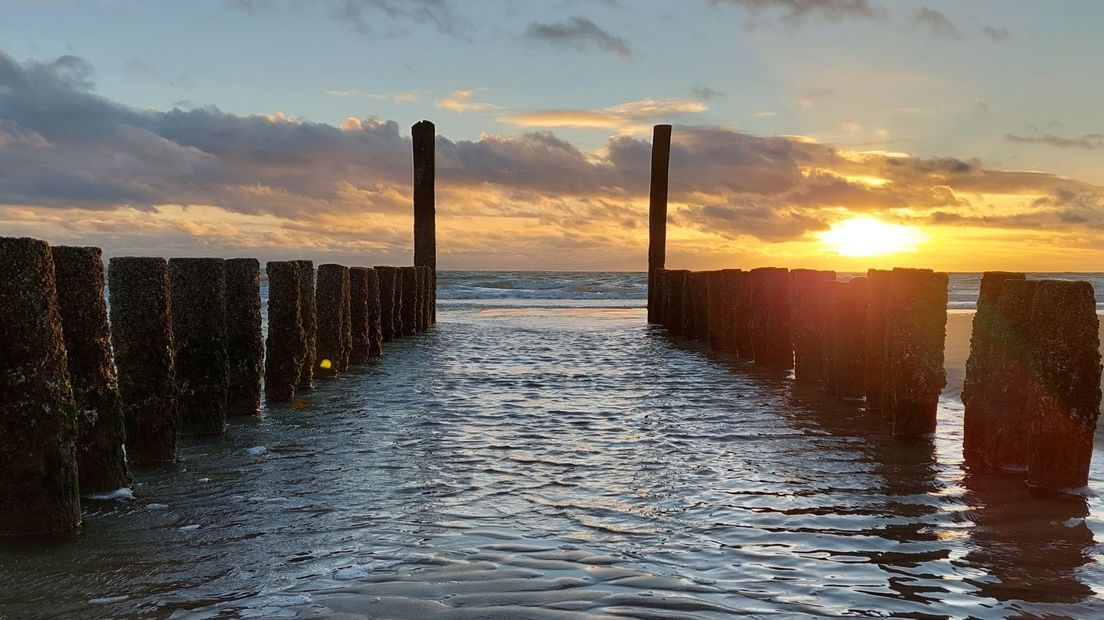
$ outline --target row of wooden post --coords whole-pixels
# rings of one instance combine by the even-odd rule
[[[869,276],[837,281],[835,272],[762,268],[745,271],[737,269],[700,272],[660,269],[655,272],[653,321],[666,327],[671,335],[707,342],[713,347],[779,370],[793,369],[796,381],[818,384],[828,393],[843,398],[867,398],[872,409],[882,410],[892,422],[895,435],[924,435],[934,431],[938,398],[944,385],[943,346],[946,319],[947,275],[926,270],[904,269],[871,272]]]
[[[269,262],[269,331],[263,343],[259,260],[249,259],[120,257],[111,259],[107,271],[108,307],[101,250],[93,247],[55,247],[36,239],[0,237],[0,492],[0,538],[69,533],[80,528],[80,496],[114,490],[130,484],[129,467],[175,461],[178,435],[216,435],[224,432],[227,416],[251,416],[260,413],[262,373],[267,402],[287,401],[312,386],[314,377],[331,377],[382,353],[383,342],[412,335],[436,322],[436,270],[433,124],[424,120],[413,127],[415,266],[365,268],[323,264],[316,274],[311,261]]]

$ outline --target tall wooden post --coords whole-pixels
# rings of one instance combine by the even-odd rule
[[[655,288],[653,280],[656,270],[665,268],[666,225],[671,133],[672,129],[670,125],[656,125],[653,130],[649,206],[648,296],[648,322],[653,323],[658,321],[658,308],[654,294]]]
[[[425,287],[433,293],[426,300],[428,313],[433,323],[436,319],[435,309],[436,257],[435,213],[435,128],[432,122],[424,120],[413,125],[412,134],[414,181],[413,195],[414,201],[414,266],[427,267],[431,270],[431,285]]]

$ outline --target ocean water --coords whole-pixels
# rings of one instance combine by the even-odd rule
[[[136,471],[132,497],[88,501],[84,533],[70,540],[6,544],[0,551],[0,618],[132,618],[329,617],[414,618],[726,618],[735,616],[1070,617],[1104,617],[1104,449],[1098,441],[1089,487],[1074,495],[1032,492],[1015,476],[965,471],[961,461],[961,405],[956,397],[969,336],[970,290],[976,297],[976,276],[954,276],[948,334],[948,376],[936,436],[911,442],[892,438],[885,422],[853,402],[841,402],[794,384],[787,373],[768,371],[688,343],[673,341],[645,322],[641,274],[563,274],[441,273],[437,327],[415,338],[388,344],[384,358],[317,387],[293,405],[266,407],[260,420],[235,420],[223,439],[185,442],[180,463],[163,469]]]

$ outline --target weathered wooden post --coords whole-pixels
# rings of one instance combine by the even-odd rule
[[[670,152],[672,127],[668,125],[655,125],[653,129],[650,182],[649,207],[648,291],[648,323],[658,323],[658,302],[655,297],[655,285],[654,281],[656,270],[665,268],[666,227]]]
[[[846,281],[826,281],[822,285],[826,294],[821,311],[827,315],[827,320],[822,322],[825,338],[823,350],[825,388],[828,393],[843,398],[862,398],[865,391],[865,350],[867,323],[868,280],[863,276]]]
[[[886,333],[886,305],[891,271],[885,270],[870,269],[867,274],[868,286],[867,331],[865,342],[865,375],[864,384],[867,410],[872,411],[883,411],[887,386],[886,377],[886,354],[887,350]]]
[[[227,416],[259,416],[264,349],[260,292],[260,264],[256,258],[238,258],[226,260],[226,347],[229,364],[229,381],[227,401]]]
[[[739,357],[746,359],[754,359],[754,348],[751,333],[751,324],[753,301],[753,278],[750,271],[739,271],[734,277],[733,306],[733,331],[732,335],[733,345]]]
[[[425,330],[429,329],[434,323],[435,305],[435,275],[434,270],[427,266],[420,266],[421,273],[419,277],[419,281],[424,300],[420,322],[420,329]]]
[[[709,288],[709,272],[700,271],[691,273],[689,281],[689,299],[692,316],[692,320],[689,329],[685,328],[686,336],[701,341],[708,341],[709,335],[709,309],[708,304]]]
[[[315,288],[315,270],[313,261],[307,260],[296,260],[299,285],[299,306],[300,322],[304,337],[302,341],[301,352],[297,354],[301,360],[296,389],[296,393],[311,390],[316,360],[316,344],[317,314]]]
[[[388,266],[375,266],[375,270],[379,281],[381,313],[381,331],[383,342],[388,342],[401,336],[401,281],[398,276],[398,268]]]
[[[788,282],[788,270],[783,268],[758,268],[751,271],[752,295],[749,326],[755,362],[773,368],[783,370],[793,368],[793,354],[791,330],[791,307]]]
[[[1040,282],[1035,296],[1031,318],[1032,342],[1031,368],[1036,396],[1033,400],[1036,409],[1031,430],[1027,479],[1029,485],[1050,489],[1067,489],[1084,487],[1087,482],[1101,400],[1100,379],[1099,328],[1093,289],[1089,282],[1047,280]]]
[[[934,432],[939,394],[946,383],[944,367],[944,345],[947,314],[947,274],[924,269],[897,269],[891,271],[886,302],[887,378],[886,410],[892,417],[894,434],[901,436],[927,435]]]
[[[417,301],[418,297],[417,292],[417,269],[412,266],[399,267],[399,277],[401,281],[401,297],[403,301],[401,316],[401,335],[405,337],[413,335],[416,331]]]
[[[351,328],[352,334],[351,351],[348,362],[353,365],[364,364],[370,356],[369,331],[369,273],[373,271],[367,268],[359,267],[351,267],[349,271],[351,304]]]
[[[85,495],[119,489],[129,484],[124,447],[125,433],[122,411],[111,348],[107,309],[104,296],[105,275],[100,249],[93,247],[60,247],[52,248],[55,269],[58,306],[63,329],[69,376],[77,412],[77,459],[81,493]]]
[[[685,297],[687,293],[687,280],[691,272],[687,270],[669,270],[667,274],[668,282],[665,308],[663,314],[666,319],[666,327],[670,336],[679,337],[683,335]]]
[[[1039,281],[1008,278],[1000,282],[1000,294],[989,314],[1000,318],[989,335],[990,340],[984,366],[985,376],[975,374],[971,379],[971,393],[969,397],[974,405],[985,403],[986,411],[985,433],[979,444],[973,444],[980,452],[982,462],[991,467],[1004,470],[1021,471],[1027,468],[1032,419],[1036,414],[1032,400],[1035,394],[1033,387],[1034,379],[1030,366],[1032,351],[1032,310]]]
[[[350,357],[352,350],[352,325],[351,302],[351,290],[350,273],[349,268],[342,266],[342,273],[343,282],[341,316],[341,355],[339,359],[339,372],[344,372],[348,370]]]
[[[3,341],[3,352],[0,356],[0,538],[75,532],[81,524],[76,451],[77,422],[73,395],[69,381],[61,319],[57,302],[54,267],[50,249],[45,242],[33,239],[0,237],[0,337]]]
[[[226,267],[223,258],[174,258],[169,261],[171,319],[173,328],[174,355],[181,433],[192,435],[218,435],[225,431],[226,406],[229,383],[229,368],[226,337]]]
[[[306,337],[301,321],[302,317],[300,300],[301,284],[299,264],[293,261],[273,261],[266,264],[268,283],[268,328],[265,359],[265,396],[268,403],[291,401],[294,397],[302,375],[301,366],[304,362],[302,354]]]
[[[988,421],[991,417],[1000,416],[1000,412],[993,409],[993,399],[1000,397],[993,390],[993,357],[1005,357],[1000,350],[996,351],[998,335],[1006,330],[1006,321],[998,311],[998,303],[1006,280],[1024,280],[1026,276],[1022,273],[996,272],[985,272],[982,276],[975,314],[973,318],[969,355],[966,365],[965,378],[961,396],[964,406],[964,427],[963,450],[966,462],[981,461],[986,448],[988,432]]]
[[[347,296],[348,272],[347,268],[336,264],[323,264],[318,267],[317,273],[316,296],[317,320],[316,361],[315,377],[337,377],[343,368],[343,357],[345,353],[345,300]]]
[[[651,322],[661,325],[666,325],[665,311],[667,302],[667,292],[668,278],[666,269],[656,269],[650,282],[655,287],[651,297],[654,304],[654,309]]]
[[[730,324],[727,309],[725,305],[724,281],[725,273],[721,269],[707,272],[708,341],[711,348],[719,351],[723,350]]]
[[[826,326],[827,311],[826,294],[830,287],[829,283],[836,281],[835,271],[822,271],[806,269],[794,269],[788,273],[791,304],[791,326],[794,355],[794,373],[796,381],[814,383],[823,382],[825,373],[825,340],[828,333]],[[866,311],[865,306],[862,311],[865,316]]]
[[[116,257],[109,260],[108,279],[110,307],[111,340],[117,369],[125,428],[127,458],[130,463],[146,465],[176,461],[179,418],[176,397],[170,300],[167,262],[163,258],[141,257]]]
[[[428,299],[427,294],[425,269],[419,266],[415,266],[416,278],[416,298],[415,321],[415,331],[424,331],[425,327],[425,322],[424,318],[427,311]]]
[[[435,227],[435,128],[432,122],[423,119],[412,127],[412,138],[414,173],[414,266],[427,267],[430,272],[426,283],[429,293],[424,303],[427,316],[426,327],[435,321],[436,244]]]
[[[368,268],[367,272],[368,279],[367,283],[368,331],[368,357],[378,357],[382,355],[381,306],[379,279],[379,275],[374,268]]]
[[[718,275],[710,285],[710,299],[715,301],[718,305],[716,321],[721,323],[716,331],[719,341],[714,347],[724,352],[734,353],[738,351],[736,335],[738,327],[736,292],[743,272],[738,269],[727,269],[718,271]]]

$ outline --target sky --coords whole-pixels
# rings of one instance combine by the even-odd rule
[[[947,270],[1099,271],[1104,256],[1104,81],[1097,79],[1104,5],[1096,1],[718,0],[191,0],[187,3],[123,0],[0,0],[0,234],[38,237],[57,244],[97,245],[113,255],[300,257],[355,265],[410,263],[412,241],[410,125],[425,118],[437,127],[438,265],[443,269],[641,270],[646,267],[648,183],[651,129],[656,122],[673,124],[667,265],[672,268],[803,266],[853,271],[872,267],[919,266]]]

